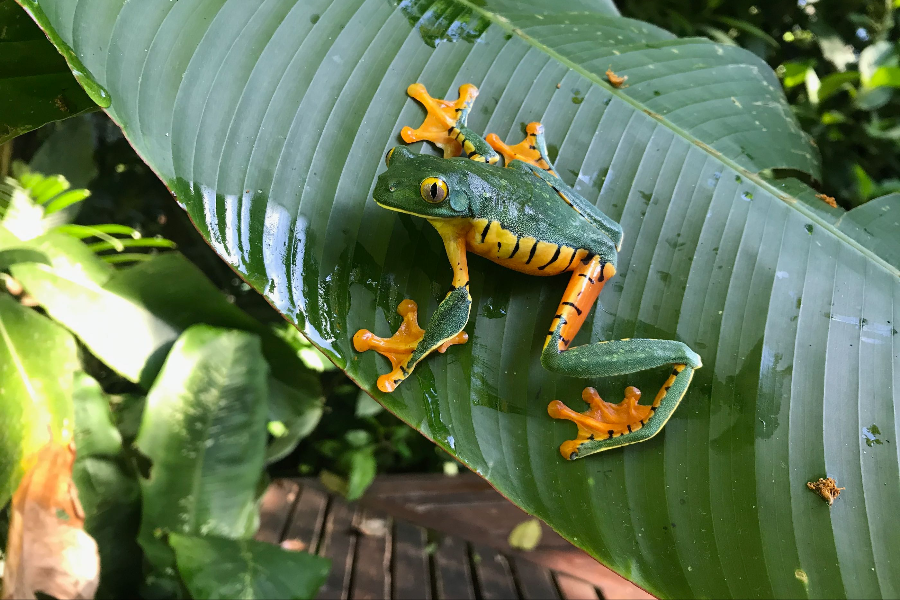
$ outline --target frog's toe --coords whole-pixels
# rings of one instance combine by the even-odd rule
[[[419,83],[408,86],[407,93],[425,107],[427,114],[423,123],[419,128],[405,127],[401,130],[401,138],[407,143],[412,143],[420,141],[430,141],[443,150],[445,158],[459,156],[462,151],[462,143],[457,139],[459,135],[459,128],[465,125],[468,112],[478,94],[478,88],[471,84],[465,84],[459,88],[459,98],[454,101],[443,100],[431,97],[424,86]]]
[[[552,418],[572,421],[577,427],[577,435],[575,439],[564,442],[560,447],[560,452],[565,459],[572,460],[579,457],[579,450],[582,444],[599,440],[609,440],[633,433],[643,428],[653,413],[652,407],[638,404],[642,392],[634,387],[626,387],[624,400],[617,404],[609,403],[602,400],[595,389],[589,387],[584,390],[581,398],[591,406],[588,410],[581,413],[574,411],[558,400],[552,401],[548,407],[548,413]]]
[[[514,160],[519,160],[552,173],[553,169],[546,151],[546,147],[544,139],[544,129],[542,124],[538,122],[532,122],[526,128],[526,138],[518,144],[511,146],[505,144],[496,134],[490,133],[485,139],[494,150],[504,156],[507,165]]]
[[[406,367],[413,352],[425,333],[417,323],[417,305],[414,301],[407,299],[399,304],[397,311],[403,318],[403,322],[395,334],[389,338],[382,338],[365,329],[358,330],[353,338],[354,347],[359,352],[374,350],[383,356],[389,359],[393,368],[391,372],[378,378],[378,388],[385,392],[392,392],[399,383],[408,376],[409,372]]]

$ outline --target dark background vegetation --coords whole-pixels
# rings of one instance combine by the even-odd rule
[[[653,23],[682,36],[707,36],[719,42],[741,45],[766,60],[781,78],[795,114],[822,154],[824,180],[808,182],[848,210],[879,195],[900,190],[898,147],[900,140],[900,102],[894,89],[900,86],[898,59],[896,11],[900,0],[869,1],[857,0],[770,0],[755,2],[744,0],[625,0],[618,3],[623,15]],[[77,219],[80,224],[119,223],[137,228],[145,237],[160,236],[170,239],[235,303],[254,317],[287,334],[308,363],[321,369],[320,379],[327,398],[326,412],[318,428],[289,456],[270,469],[274,475],[319,474],[324,469],[346,477],[355,470],[364,480],[378,472],[456,470],[452,459],[365,396],[351,382],[286,327],[281,316],[245,283],[210,249],[158,179],[131,149],[119,129],[100,112],[87,116],[93,128],[93,156],[97,175],[83,184],[93,192]],[[28,161],[56,126],[52,125],[15,140],[14,157]],[[131,384],[98,366],[93,374],[109,393],[127,393]]]

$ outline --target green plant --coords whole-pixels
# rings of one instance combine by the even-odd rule
[[[532,513],[620,572],[662,596],[886,596],[898,584],[888,559],[897,530],[889,514],[898,492],[872,473],[897,473],[897,454],[869,449],[859,430],[873,422],[890,431],[897,358],[889,351],[897,326],[891,303],[898,277],[895,194],[848,212],[827,206],[789,172],[815,181],[822,174],[816,151],[792,117],[776,77],[760,59],[736,47],[675,38],[653,26],[619,17],[609,3],[490,0],[388,3],[341,0],[327,6],[300,2],[258,14],[257,29],[247,30],[250,6],[235,0],[190,15],[184,3],[143,3],[116,14],[104,3],[86,1],[77,16],[56,12],[57,1],[23,2],[55,42],[71,46],[112,100],[107,110],[174,193],[214,248],[333,360],[384,404]],[[481,104],[469,124],[515,142],[522,122],[544,121],[560,173],[623,225],[626,235],[619,277],[608,286],[586,338],[658,337],[683,339],[702,354],[705,365],[664,434],[654,441],[566,465],[554,450],[572,431],[543,413],[552,397],[576,398],[582,383],[560,381],[537,368],[535,361],[563,282],[525,278],[474,259],[470,266],[474,305],[470,344],[429,360],[392,396],[373,389],[380,362],[351,350],[351,332],[376,320],[381,331],[396,328],[398,301],[411,296],[430,314],[450,279],[440,243],[416,220],[380,211],[367,198],[398,128],[421,116],[401,92],[416,76],[438,94],[469,80],[481,85]],[[823,475],[835,475],[846,490],[831,510],[804,486]],[[185,24],[177,61],[157,39],[163,21]],[[609,400],[628,383],[651,388],[657,374],[602,385]],[[629,78],[621,89],[607,83],[606,70]],[[120,57],[123,32],[142,31]],[[110,57],[123,61],[113,77],[104,66]],[[213,40],[229,40],[229,51],[218,51]],[[116,23],[99,36],[94,23]]]
[[[824,168],[817,188],[848,209],[900,188],[897,177],[900,142],[900,100],[895,91],[900,84],[900,73],[897,69],[898,4],[892,0],[831,2],[814,2],[783,0],[761,3],[753,0],[692,2],[688,0],[658,0],[649,3],[638,0],[624,0],[620,4],[623,14],[651,22],[682,35],[706,35],[719,42],[744,46],[766,60],[781,77],[789,101],[803,129],[812,135],[821,154]]]
[[[65,178],[41,176],[20,165],[2,187],[4,203],[0,215],[0,260],[8,288],[21,302],[0,294],[0,388],[5,389],[0,407],[9,430],[0,453],[0,504],[5,504],[22,475],[22,466],[43,439],[47,420],[57,436],[74,420],[78,455],[73,474],[85,512],[85,529],[96,539],[103,567],[99,597],[124,597],[138,593],[171,596],[217,597],[237,591],[243,597],[312,597],[327,573],[327,561],[304,553],[290,552],[250,541],[258,526],[257,503],[266,475],[262,465],[289,451],[316,426],[323,407],[317,380],[282,339],[226,301],[197,269],[176,253],[133,255],[134,267],[113,266],[104,251],[124,248],[114,233],[141,240],[131,228],[113,226],[91,227],[54,223],[54,215],[88,196],[86,190],[69,190]],[[215,553],[230,575],[217,574],[218,587],[210,588],[209,576],[191,557],[198,546]],[[98,360],[117,373],[103,378],[107,387],[128,390],[127,395],[109,395],[85,370],[97,370]],[[104,244],[85,244],[81,238],[102,237]],[[264,575],[276,566],[289,572],[275,576]],[[53,320],[24,305],[40,307]],[[85,347],[79,359],[75,338]],[[153,249],[171,244],[142,244]],[[144,557],[150,567],[144,580]]]

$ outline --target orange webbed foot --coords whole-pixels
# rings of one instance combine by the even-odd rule
[[[425,332],[418,324],[418,312],[417,305],[413,300],[405,299],[398,307],[397,311],[403,318],[403,322],[395,334],[389,338],[382,338],[365,329],[358,330],[353,338],[354,347],[359,352],[374,350],[391,361],[392,368],[390,372],[378,378],[377,384],[379,389],[384,392],[392,392],[410,373],[408,363],[419,342],[423,339]],[[444,342],[436,348],[438,352],[444,353],[451,345],[463,344],[468,341],[468,334],[464,330]]]
[[[455,101],[436,99],[429,95],[424,85],[417,83],[409,86],[407,90],[408,94],[423,105],[427,111],[427,115],[422,125],[417,130],[407,126],[401,130],[401,137],[407,143],[412,143],[424,140],[430,141],[443,150],[445,158],[455,157],[460,155],[462,151],[462,145],[451,132],[465,115],[479,93],[477,87],[471,84],[464,84],[459,89],[459,98]]]
[[[625,389],[625,397],[622,402],[615,404],[603,401],[594,388],[584,388],[582,396],[584,401],[590,405],[589,409],[581,413],[572,410],[559,400],[552,401],[548,407],[548,413],[552,418],[570,420],[576,424],[578,432],[575,439],[564,442],[560,447],[560,451],[564,458],[569,459],[577,455],[579,446],[585,442],[597,439],[610,439],[641,429],[652,414],[652,407],[638,404],[642,393],[638,388],[631,386]]]
[[[542,124],[538,122],[531,122],[526,128],[526,138],[521,142],[513,146],[506,145],[495,133],[488,134],[485,140],[495,151],[504,156],[507,166],[513,160],[519,160],[549,172],[553,173],[549,164],[541,154],[538,138],[544,131]]]
[[[392,371],[378,378],[377,386],[382,392],[391,392],[406,377],[405,366],[419,341],[424,337],[424,330],[418,325],[417,314],[417,305],[413,300],[407,299],[399,304],[397,311],[403,318],[403,322],[395,334],[389,338],[382,338],[365,329],[358,330],[353,339],[354,347],[359,352],[374,350],[383,356],[389,359],[393,367]]]

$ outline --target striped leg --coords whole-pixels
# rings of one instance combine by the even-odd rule
[[[499,161],[499,157],[484,139],[467,128],[466,123],[468,114],[479,91],[473,84],[464,84],[459,89],[459,98],[455,101],[436,99],[430,96],[422,84],[417,83],[409,86],[407,93],[423,105],[427,111],[427,115],[422,125],[417,130],[407,126],[401,130],[401,137],[407,144],[425,140],[430,141],[443,150],[445,158],[457,157],[464,153],[469,159],[495,164]]]
[[[596,257],[575,271],[558,310],[545,344],[541,359],[545,368],[565,375],[582,378],[605,377],[623,375],[673,364],[674,369],[650,406],[637,404],[641,392],[632,386],[626,389],[624,401],[618,404],[604,403],[592,388],[586,388],[582,396],[591,408],[583,413],[574,412],[557,399],[548,406],[550,417],[573,421],[579,430],[576,438],[561,444],[560,451],[565,458],[571,460],[616,447],[646,440],[658,433],[674,412],[686,391],[695,370],[701,366],[700,357],[681,342],[669,340],[635,339],[602,342],[570,348],[570,344],[604,284],[615,272],[611,265]]]

